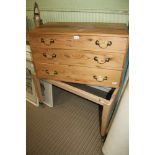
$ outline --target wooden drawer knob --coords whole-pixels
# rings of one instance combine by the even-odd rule
[[[100,40],[96,40],[95,44],[99,46],[99,47],[104,49],[107,48],[107,47],[112,45],[112,42],[110,41],[105,40],[107,41],[100,41],[102,40],[98,41]]]
[[[55,53],[51,54],[43,53],[43,56],[49,59],[51,59],[56,58],[56,54]]]
[[[48,69],[45,70],[45,71],[48,75],[53,76],[58,74],[58,72],[54,70],[55,71],[50,71],[50,73]]]
[[[103,64],[110,61],[110,58],[106,58],[102,59],[97,57],[96,55],[94,58],[94,59],[97,63],[102,64]]]
[[[41,43],[46,44],[44,45],[49,46],[53,43],[54,43],[54,40],[53,39],[45,38],[41,38]]]
[[[98,76],[94,75],[93,77],[96,81],[101,82],[105,80],[107,80],[107,76],[102,77],[104,76]]]

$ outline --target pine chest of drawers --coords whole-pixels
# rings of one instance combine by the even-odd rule
[[[94,85],[101,86],[105,86],[117,88],[120,84],[122,75],[124,68],[125,59],[128,46],[128,28],[123,24],[111,24],[89,23],[47,23],[35,29],[29,33],[29,39],[32,52],[32,55],[37,76],[40,79],[56,80],[60,81],[78,83]]]

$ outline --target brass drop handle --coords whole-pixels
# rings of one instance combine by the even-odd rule
[[[100,59],[96,56],[95,55],[94,59],[97,63],[102,64],[103,64],[110,61],[111,58]]]
[[[41,38],[41,43],[46,44],[44,45],[49,46],[53,43],[54,43],[54,40],[53,39],[45,38]]]
[[[50,71],[46,69],[45,72],[50,75],[53,76],[58,74],[58,72],[54,70],[55,71],[52,71],[48,72]]]
[[[94,75],[93,77],[96,81],[101,82],[108,79],[107,76],[102,77],[104,76],[98,76]]]
[[[54,52],[51,56],[51,54],[43,53],[43,56],[50,59],[56,58],[56,54]]]
[[[112,45],[112,42],[110,41],[105,40],[107,41],[100,41],[102,40],[98,41],[100,40],[96,40],[95,44],[99,46],[99,47],[103,49],[107,48],[107,47]]]

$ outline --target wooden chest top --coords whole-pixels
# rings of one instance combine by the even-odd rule
[[[90,35],[94,35],[111,36],[115,36],[128,37],[128,29],[126,25],[124,24],[105,23],[71,23],[59,22],[57,23],[48,23],[43,25],[38,28],[35,28],[32,32],[32,33],[49,34],[77,34]],[[31,32],[30,33],[31,35]]]

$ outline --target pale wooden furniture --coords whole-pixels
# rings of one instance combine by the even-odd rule
[[[108,130],[108,126],[110,122],[110,113],[114,105],[117,94],[119,89],[117,87],[114,91],[110,99],[111,100],[107,100],[102,97],[100,97],[91,93],[88,92],[75,87],[63,82],[51,80],[47,80],[48,83],[52,83],[51,84],[68,91],[82,97],[100,105],[103,106],[101,122],[101,135],[104,136],[105,136],[109,129]]]
[[[33,31],[29,33],[29,40],[32,51],[32,55],[36,71],[37,77],[40,79],[50,80],[52,84],[57,85],[57,86],[90,100],[94,102],[103,106],[102,118],[101,133],[104,136],[106,132],[109,121],[109,117],[113,104],[121,83],[122,77],[128,45],[128,29],[126,25],[122,24],[111,24],[89,23],[49,23],[34,29]],[[64,83],[58,81],[70,82],[100,86],[106,86],[116,88],[112,97],[110,101],[98,97],[91,94],[69,86]]]
[[[118,88],[120,86],[122,74],[124,67],[125,58],[128,45],[128,31],[126,26],[122,24],[109,24],[77,23],[49,23],[34,29],[33,31],[29,33],[29,39],[32,51],[33,60],[38,78],[45,79],[57,80],[62,81],[79,83],[95,85],[101,86],[105,86]]]

